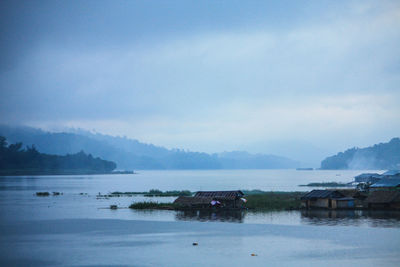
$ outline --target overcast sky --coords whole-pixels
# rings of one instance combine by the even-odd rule
[[[151,1],[2,1],[0,3],[0,123],[29,125],[49,130],[57,130],[73,127],[114,135],[121,135],[170,148],[176,147],[194,151],[215,152],[241,150],[282,155],[311,162],[353,146],[365,146],[387,141],[400,134],[400,1]]]

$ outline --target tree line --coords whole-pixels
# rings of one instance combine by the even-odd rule
[[[395,170],[400,169],[400,138],[393,138],[387,143],[381,143],[365,148],[352,148],[325,159],[321,163],[321,169],[366,169],[377,170],[382,169]]]
[[[12,144],[8,144],[6,138],[0,135],[0,174],[66,174],[101,173],[108,173],[115,169],[116,165],[114,162],[105,160],[98,158],[94,158],[91,154],[87,154],[82,151],[75,154],[68,154],[63,156],[40,153],[34,145],[23,148],[23,143],[19,142]]]

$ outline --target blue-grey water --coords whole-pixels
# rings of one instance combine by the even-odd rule
[[[397,266],[400,253],[400,216],[399,212],[379,211],[321,211],[245,212],[223,213],[158,211],[138,211],[127,209],[129,204],[136,201],[153,201],[170,202],[175,198],[147,198],[142,196],[110,198],[97,197],[111,192],[146,191],[156,188],[162,190],[209,190],[258,189],[270,191],[305,191],[311,188],[297,186],[311,182],[348,182],[361,171],[306,171],[284,170],[224,170],[220,171],[142,171],[133,175],[34,176],[18,177],[0,177],[0,266],[173,266],[240,266],[246,264],[253,266],[329,266],[362,264],[366,266]],[[38,197],[35,192],[62,192],[59,196]],[[109,205],[118,205],[120,209],[110,210]],[[198,242],[199,246],[193,246],[192,242]]]

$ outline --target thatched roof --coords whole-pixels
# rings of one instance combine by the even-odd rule
[[[243,197],[244,195],[244,193],[242,191],[238,190],[236,191],[200,191],[195,194],[195,197],[203,197],[221,200],[232,200]]]
[[[371,203],[380,204],[396,202],[400,202],[400,192],[396,191],[374,191],[367,197],[366,201],[367,203]]]
[[[306,194],[301,197],[301,200],[317,199],[332,198],[341,198],[345,197],[345,195],[336,190],[312,190],[312,191]]]
[[[196,197],[184,196],[180,196],[173,202],[174,204],[187,205],[201,205],[210,204],[210,202],[214,199],[207,197]]]

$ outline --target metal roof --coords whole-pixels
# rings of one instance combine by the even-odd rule
[[[312,190],[312,191],[306,194],[301,197],[302,200],[314,199],[325,198],[341,198],[345,197],[345,195],[336,190]]]
[[[384,173],[381,175],[395,175],[400,174],[400,170],[389,170]]]
[[[200,191],[195,194],[195,197],[206,197],[218,199],[233,200],[244,196],[243,192],[239,190],[235,191]]]
[[[400,186],[400,178],[384,178],[379,181],[375,183],[370,186],[371,188],[384,187],[395,187]]]
[[[381,175],[377,173],[363,173],[354,177],[355,178],[372,178],[370,177],[375,178],[382,178],[382,175]]]

